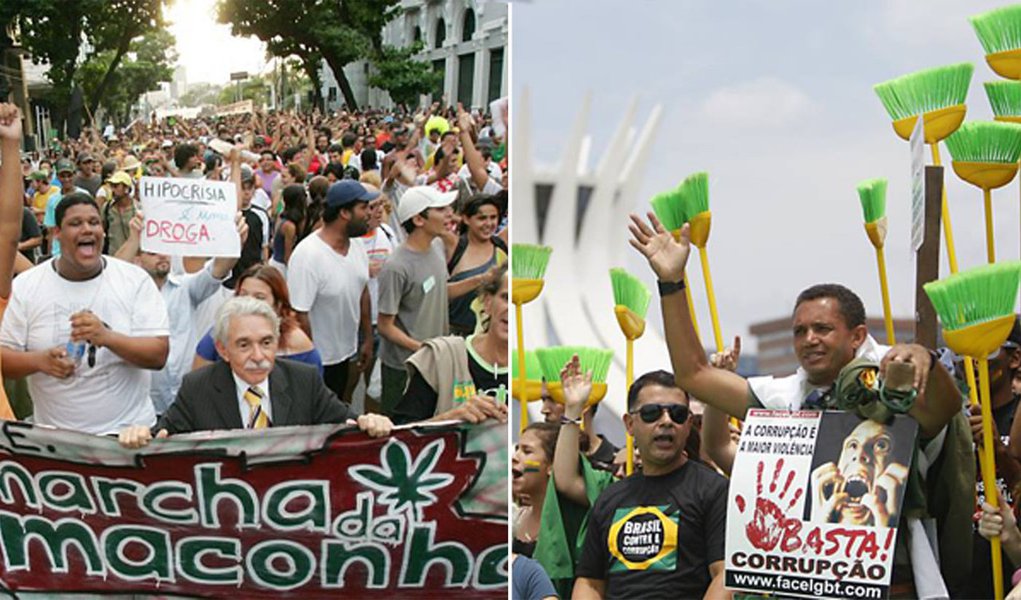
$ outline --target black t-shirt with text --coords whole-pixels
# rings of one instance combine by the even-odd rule
[[[610,598],[702,598],[711,581],[708,565],[724,559],[724,548],[728,483],[726,479],[710,468],[696,461],[689,460],[678,469],[666,475],[653,477],[638,474],[613,484],[600,495],[592,509],[582,553],[576,572],[577,577],[605,580],[605,597]]]

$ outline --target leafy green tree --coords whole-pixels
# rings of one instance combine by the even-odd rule
[[[381,34],[384,25],[400,13],[400,0],[261,0],[255,3],[248,0],[220,0],[218,7],[219,22],[230,24],[235,35],[254,35],[267,44],[268,50],[278,56],[296,55],[302,59],[311,58],[310,52],[317,52],[332,70],[346,102],[350,108],[358,108],[350,85],[343,71],[345,65],[361,59],[369,59],[382,50]],[[315,68],[310,62],[304,69],[314,83],[318,83],[318,75],[312,75]]]
[[[66,108],[70,100],[72,87],[89,15],[103,11],[103,2],[99,0],[85,0],[70,2],[59,0],[35,0],[23,3],[19,0],[13,3],[21,36],[21,44],[30,53],[32,61],[37,64],[46,63],[50,65],[46,75],[53,87],[49,98],[57,109]]]
[[[84,87],[87,103],[93,114],[99,105],[109,106],[119,101],[104,102],[104,98],[117,81],[117,75],[134,43],[145,35],[163,31],[163,8],[170,0],[9,0],[1,0],[0,5],[0,26],[7,27],[16,23],[21,34],[20,42],[36,64],[49,63],[47,78],[53,87],[47,98],[58,120],[70,102],[74,83],[86,81],[78,72],[86,70],[90,84]],[[143,65],[134,64],[135,76],[147,74]],[[11,40],[0,40],[0,50]],[[92,48],[86,57],[82,48]]]
[[[413,108],[417,105],[420,95],[429,93],[442,82],[443,74],[433,71],[431,64],[412,58],[423,49],[423,43],[419,42],[403,49],[385,45],[373,63],[376,72],[369,77],[369,84],[380,89],[387,91],[394,102]]]
[[[173,65],[176,61],[173,36],[166,30],[160,29],[143,35],[130,43],[127,51],[118,57],[116,50],[109,50],[91,55],[82,65],[78,72],[76,79],[93,106],[105,108],[115,120],[122,123],[128,120],[131,108],[144,93],[158,89],[160,82],[170,81],[173,75]],[[110,67],[115,60],[120,64],[115,68]],[[105,81],[105,90],[100,90]]]
[[[114,79],[114,75],[125,55],[132,47],[132,42],[144,35],[164,35],[164,38],[151,37],[149,43],[159,45],[159,39],[170,40],[169,47],[173,48],[173,37],[166,31],[162,10],[166,0],[107,0],[98,14],[90,15],[91,27],[89,33],[90,39],[95,47],[112,53],[106,70],[99,82],[88,96],[90,112],[94,114]],[[154,64],[167,63],[166,59],[159,60],[154,56],[148,56],[140,60]],[[170,64],[177,60],[175,55]]]

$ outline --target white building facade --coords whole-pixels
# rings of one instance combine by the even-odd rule
[[[420,40],[425,48],[416,58],[432,65],[434,71],[443,73],[443,84],[422,100],[438,100],[444,96],[449,104],[460,102],[466,107],[485,109],[491,101],[506,95],[508,88],[507,50],[509,25],[507,3],[490,0],[402,0],[403,13],[385,27],[382,36],[384,45],[407,47]],[[391,108],[393,103],[386,92],[369,86],[368,81],[372,67],[366,60],[345,65],[344,71],[360,107]],[[332,71],[324,61],[322,68],[322,95],[329,110],[337,109],[345,102]]]

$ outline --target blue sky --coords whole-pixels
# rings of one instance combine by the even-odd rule
[[[646,211],[648,198],[696,171],[708,170],[713,224],[709,251],[725,340],[747,332],[748,324],[789,314],[798,291],[814,283],[836,280],[861,294],[870,315],[882,315],[874,253],[865,236],[855,184],[865,178],[889,178],[887,214],[891,223],[886,252],[895,316],[913,315],[914,266],[909,248],[910,160],[908,145],[893,133],[888,116],[872,89],[873,84],[920,69],[964,61],[976,64],[968,99],[969,120],[993,117],[981,82],[995,80],[967,17],[1005,4],[1000,2],[931,0],[925,1],[634,1],[630,2],[543,0],[512,5],[512,87],[516,96],[527,86],[531,93],[533,154],[539,164],[555,164],[585,91],[592,91],[590,166],[595,165],[633,94],[639,94],[639,126],[656,103],[665,111],[643,178],[642,193],[632,201],[636,210]],[[948,167],[948,191],[959,264],[962,269],[985,263],[981,191],[958,180]],[[1019,258],[1019,192],[1017,180],[993,194],[998,258]],[[644,277],[648,272],[635,253],[627,266]],[[700,287],[695,301],[706,324],[709,316]],[[944,144],[941,149],[946,165],[951,160]]]

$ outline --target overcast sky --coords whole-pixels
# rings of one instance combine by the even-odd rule
[[[872,89],[873,84],[920,69],[969,60],[976,66],[968,98],[968,119],[992,119],[982,82],[995,80],[967,17],[1005,4],[1001,2],[933,0],[845,1],[770,0],[672,1],[543,0],[512,5],[513,91],[517,96],[526,85],[531,93],[534,153],[540,164],[555,164],[585,90],[593,93],[590,127],[593,144],[590,162],[594,167],[633,94],[639,93],[639,126],[656,103],[665,110],[643,178],[642,196],[633,199],[635,210],[646,211],[652,194],[670,188],[695,171],[708,170],[713,217],[709,251],[725,340],[746,332],[750,323],[789,315],[797,292],[814,283],[836,280],[860,293],[870,315],[882,316],[874,251],[865,236],[855,183],[872,176],[889,178],[887,261],[895,316],[913,316],[914,265],[909,247],[910,157],[908,144],[893,134],[890,120]],[[981,191],[961,182],[948,168],[948,191],[959,265],[964,269],[985,262]],[[1016,181],[993,193],[998,258],[1019,258],[1019,189]],[[706,328],[708,315],[700,280],[695,300]],[[634,254],[628,267],[643,274],[648,271]],[[948,165],[950,158],[944,144],[941,151]],[[697,274],[697,258],[688,267]],[[948,272],[944,256],[940,272]]]
[[[202,82],[222,84],[229,83],[230,72],[247,71],[256,75],[266,66],[265,45],[255,37],[232,37],[229,26],[219,24],[216,19],[216,0],[175,0],[166,11],[167,20],[171,23],[169,28],[176,38],[176,49],[179,55],[178,64],[185,67],[187,84]]]

